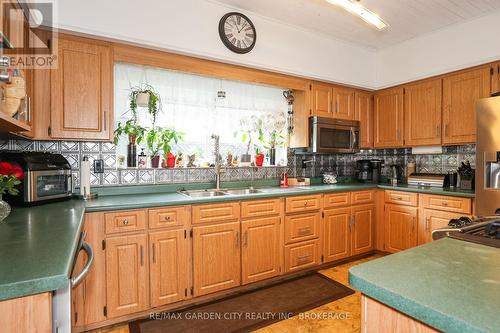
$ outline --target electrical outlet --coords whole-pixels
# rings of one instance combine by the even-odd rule
[[[97,174],[102,173],[104,173],[104,163],[103,159],[95,159],[93,165],[93,172]]]

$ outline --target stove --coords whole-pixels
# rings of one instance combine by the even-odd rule
[[[500,218],[496,218],[488,221],[473,223],[471,225],[461,228],[460,231],[455,231],[449,232],[448,237],[461,240],[494,247],[500,248]]]

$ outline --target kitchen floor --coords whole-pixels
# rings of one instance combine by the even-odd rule
[[[314,333],[329,332],[360,332],[360,315],[361,313],[360,292],[354,294],[316,308],[287,320],[281,321],[256,331],[260,333],[289,333],[316,332]],[[375,255],[324,270],[319,272],[343,284],[348,285],[348,271],[350,267],[381,257],[381,255]],[[129,333],[128,325],[113,326],[115,327],[100,329],[91,332],[93,333]]]

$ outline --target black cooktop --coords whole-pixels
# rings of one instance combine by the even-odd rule
[[[484,245],[489,246],[500,248],[500,220],[493,220],[492,222],[486,223],[479,228],[475,228],[471,230],[467,230],[463,232],[451,232],[448,237],[452,238],[467,241]]]

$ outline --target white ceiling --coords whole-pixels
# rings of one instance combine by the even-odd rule
[[[241,9],[307,29],[320,32],[334,38],[376,49],[384,48],[445,27],[479,17],[500,9],[500,0],[361,0],[363,5],[380,16],[390,27],[383,31],[379,31],[369,26],[362,20],[348,13],[343,9],[328,3],[324,0],[217,0],[217,2]]]

